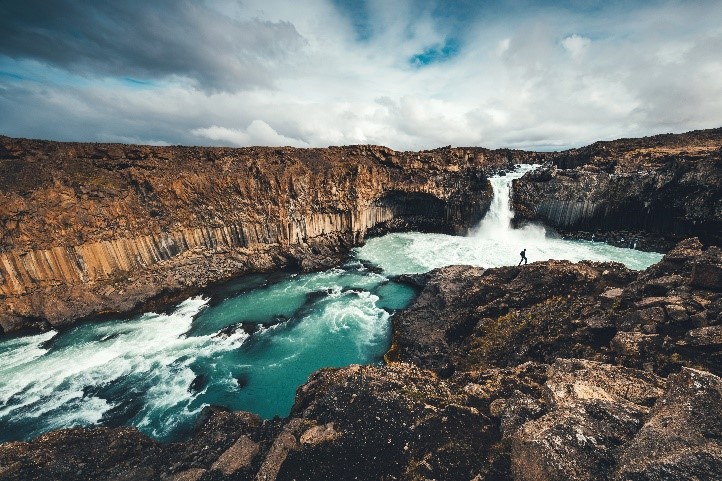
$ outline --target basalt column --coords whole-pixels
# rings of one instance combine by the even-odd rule
[[[359,146],[322,149],[148,147],[108,144],[82,144],[43,142],[0,137],[0,302],[0,326],[5,333],[32,327],[62,326],[78,319],[99,314],[125,312],[148,306],[147,301],[170,302],[204,286],[242,273],[272,270],[289,266],[311,271],[337,264],[353,245],[361,243],[367,235],[407,229],[461,233],[481,219],[492,195],[485,173],[510,166],[512,156],[479,149],[440,149],[424,152],[397,152],[383,147]]]

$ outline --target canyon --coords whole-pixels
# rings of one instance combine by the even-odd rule
[[[542,168],[514,182],[513,201],[516,223],[542,221],[567,235],[588,238],[596,231],[598,239],[624,245],[635,235],[641,248],[667,250],[682,238],[695,235],[705,243],[722,243],[722,179],[720,175],[722,128],[688,133],[596,143],[581,149],[550,153],[446,147],[422,152],[398,152],[379,146],[330,147],[325,149],[158,147],[111,144],[62,143],[0,137],[0,333],[64,327],[78,321],[162,306],[193,294],[203,287],[246,273],[290,268],[308,271],[334,266],[367,236],[398,230],[463,233],[485,215],[493,194],[487,176],[520,163],[544,164]]]
[[[80,319],[141,310],[182,299],[213,283],[246,273],[282,269],[316,270],[335,265],[367,235],[409,229],[462,233],[483,216],[493,195],[486,175],[520,162],[534,162],[538,155],[519,151],[445,148],[423,152],[397,152],[382,147],[360,146],[319,149],[158,147],[44,142],[0,137],[0,320],[1,333],[64,327]]]
[[[638,273],[616,262],[543,261],[517,267],[452,266],[394,279],[420,291],[413,304],[393,316],[393,338],[383,364],[321,369],[299,388],[289,417],[264,420],[253,414],[206,406],[189,439],[164,444],[126,426],[53,430],[32,440],[0,444],[0,480],[84,479],[186,481],[328,479],[447,479],[541,481],[573,480],[656,481],[717,479],[722,467],[722,253],[720,249],[722,128],[685,134],[613,141],[555,154],[453,147],[424,152],[395,152],[382,147],[361,146],[320,149],[225,149],[69,144],[1,138],[0,158],[3,168],[0,213],[1,324],[6,333],[66,325],[105,312],[125,312],[178,298],[211,283],[243,273],[284,268],[311,270],[334,265],[368,236],[406,229],[462,233],[482,217],[492,201],[488,176],[519,163],[540,163],[543,167],[514,181],[512,195],[517,224],[544,221],[566,236],[629,243],[630,233],[643,247],[666,246],[662,261]]]

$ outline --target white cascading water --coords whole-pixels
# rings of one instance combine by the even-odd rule
[[[529,262],[552,259],[610,261],[622,262],[632,269],[643,269],[661,259],[661,254],[618,248],[602,243],[564,240],[549,234],[543,226],[530,224],[518,229],[511,228],[513,213],[510,204],[510,195],[513,181],[536,167],[531,165],[525,165],[513,172],[490,178],[495,193],[490,208],[484,219],[464,237],[439,234],[399,233],[368,240],[365,246],[358,250],[359,256],[383,268],[387,275],[427,272],[432,269],[457,264],[493,267],[515,265],[521,260],[520,251],[525,248]]]
[[[542,226],[534,225],[528,225],[521,229],[512,229],[511,224],[514,214],[511,208],[511,196],[512,182],[537,167],[532,165],[525,165],[516,171],[502,176],[497,176],[490,179],[493,190],[493,198],[488,212],[478,226],[470,231],[469,237],[491,241],[503,241],[508,244],[508,240],[526,243],[533,239],[545,239],[547,230]]]

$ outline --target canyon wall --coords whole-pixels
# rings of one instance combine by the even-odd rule
[[[448,147],[419,152],[399,152],[376,146],[329,147],[325,149],[157,147],[110,144],[57,143],[0,137],[0,333],[65,325],[79,319],[161,306],[206,286],[241,274],[283,268],[310,270],[336,265],[354,245],[359,245],[367,235],[377,235],[394,230],[416,230],[461,233],[484,217],[493,192],[485,176],[518,163],[541,163],[544,167],[514,182],[513,195],[516,222],[541,221],[575,236],[624,230],[645,231],[674,242],[690,234],[700,237],[705,244],[722,243],[722,128],[683,134],[595,143],[587,147],[556,153],[545,153]]]
[[[625,139],[609,142],[598,142],[587,147],[551,154],[545,167],[514,182],[513,201],[517,221],[540,221],[567,231],[613,231],[618,230],[641,231],[665,237],[672,243],[691,235],[699,236],[706,244],[720,244],[722,240],[722,128],[677,135],[670,134],[638,139]]]
[[[331,147],[326,149],[153,147],[110,144],[57,143],[0,137],[0,328],[6,332],[63,325],[88,316],[132,311],[155,298],[161,304],[207,285],[244,273],[289,267],[312,270],[334,265],[370,232],[376,234],[399,229],[417,229],[460,233],[478,221],[488,208],[492,192],[485,174],[533,158],[535,154],[503,150],[445,148],[421,152],[399,152],[376,146]]]

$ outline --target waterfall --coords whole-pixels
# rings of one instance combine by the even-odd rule
[[[530,237],[539,239],[545,236],[545,228],[538,226],[526,226],[519,230],[512,229],[511,224],[514,214],[511,205],[511,191],[512,181],[521,177],[538,166],[534,165],[523,165],[517,171],[490,178],[493,190],[493,197],[489,210],[486,215],[470,233],[470,237],[480,239],[491,239],[495,240],[502,239],[521,241]]]

